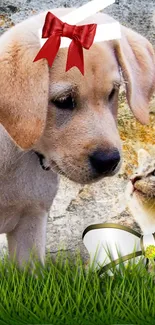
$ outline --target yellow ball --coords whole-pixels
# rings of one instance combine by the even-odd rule
[[[145,253],[145,257],[149,259],[155,259],[155,246],[153,245],[149,245],[146,249]]]

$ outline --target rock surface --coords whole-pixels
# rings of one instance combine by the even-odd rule
[[[61,180],[60,187],[52,208],[49,218],[47,230],[47,247],[54,256],[58,249],[63,249],[72,252],[76,250],[80,250],[83,257],[86,258],[87,254],[82,241],[82,234],[84,230],[89,224],[100,223],[109,221],[124,224],[133,228],[139,230],[138,226],[127,210],[124,196],[124,192],[129,175],[133,172],[134,167],[137,163],[136,156],[136,151],[142,147],[148,149],[151,153],[155,154],[155,136],[155,99],[151,103],[150,126],[141,126],[133,117],[129,111],[123,93],[120,94],[120,105],[118,121],[118,125],[123,146],[123,155],[124,159],[122,167],[118,175],[112,178],[107,178],[95,184],[87,186],[81,186],[73,183],[63,178]],[[154,0],[145,1],[145,0],[121,0],[104,11],[108,13],[125,25],[133,28],[147,37],[155,44],[155,5]],[[49,8],[63,6],[81,6],[85,1],[62,1],[64,0],[57,1],[45,0],[43,3],[38,0],[0,0],[0,21],[1,33],[13,25],[31,15]],[[6,247],[6,240],[4,235],[0,235],[0,247]]]

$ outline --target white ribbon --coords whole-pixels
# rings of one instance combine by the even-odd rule
[[[78,8],[64,16],[63,16],[61,20],[64,22],[67,22],[68,24],[72,24],[74,25],[93,15],[101,10],[114,3],[116,1],[114,0],[92,0],[94,1],[90,1],[86,4]]]
[[[154,234],[142,235],[135,231],[127,227],[121,225],[115,224],[104,224],[92,225],[86,228],[83,234],[83,241],[90,255],[90,265],[92,265],[96,268],[103,267],[103,270],[110,268],[110,263],[113,262],[117,265],[119,264],[120,258],[124,259],[124,262],[134,258],[134,261],[139,260],[139,256],[143,256],[146,263],[144,253],[146,249],[149,245],[155,245]]]
[[[76,9],[64,16],[60,18],[63,22],[74,25],[93,15],[101,10],[114,3],[116,1],[114,0],[93,0],[82,6]],[[95,34],[94,42],[108,41],[109,40],[116,39],[120,39],[121,37],[120,24],[117,22],[114,22],[106,24],[101,24],[97,25],[96,36]],[[71,40],[68,38],[64,37],[61,39],[61,43],[60,48],[69,47]],[[39,36],[41,47],[42,47],[47,40],[48,39],[42,38],[42,29],[39,29]]]

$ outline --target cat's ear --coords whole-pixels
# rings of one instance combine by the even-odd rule
[[[138,154],[138,164],[141,165],[145,164],[146,161],[150,158],[151,158],[151,155],[148,153],[149,152],[144,149],[139,149]]]

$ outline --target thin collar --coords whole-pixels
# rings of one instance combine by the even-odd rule
[[[44,159],[45,159],[44,155],[36,151],[35,150],[35,154],[38,156],[40,164],[42,168],[42,169],[47,171],[50,170],[50,167],[46,167],[44,164]]]

